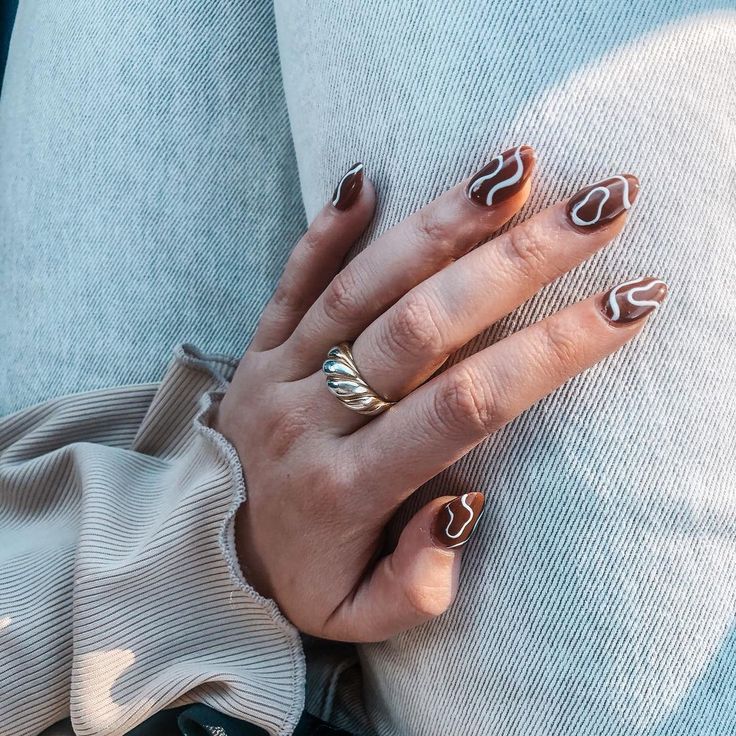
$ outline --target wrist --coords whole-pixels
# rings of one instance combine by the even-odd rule
[[[245,580],[261,595],[266,598],[275,599],[274,592],[262,560],[254,544],[253,535],[250,531],[250,518],[247,499],[237,511],[235,521],[235,540],[236,552],[240,569]]]
[[[273,591],[267,576],[263,571],[264,567],[261,559],[256,550],[255,537],[251,529],[249,493],[246,489],[246,499],[237,510],[235,518],[234,528],[235,548],[239,567],[244,578],[256,592],[267,598],[273,598]],[[238,431],[237,424],[232,420],[233,415],[228,411],[230,402],[227,393],[212,414],[211,427],[220,434],[231,444],[239,458],[244,483],[247,490],[247,483],[243,459],[243,452],[238,441],[242,433]]]

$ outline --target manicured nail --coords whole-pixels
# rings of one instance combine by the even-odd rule
[[[586,187],[577,192],[568,202],[566,212],[571,222],[578,227],[588,229],[595,229],[603,226],[631,208],[639,192],[639,180],[631,174],[613,176]]]
[[[344,211],[348,209],[357,199],[362,189],[364,166],[362,163],[355,163],[343,176],[334,191],[332,199],[332,204],[336,209]]]
[[[601,307],[604,315],[612,322],[618,324],[627,324],[641,319],[657,309],[666,297],[668,290],[666,283],[658,278],[642,277],[619,284],[602,296]]]
[[[474,202],[483,206],[492,206],[509,198],[520,191],[532,172],[535,160],[534,150],[528,146],[520,146],[508,150],[495,156],[488,164],[474,175],[469,184],[466,192],[469,199]]]
[[[432,532],[435,539],[439,544],[447,548],[454,548],[464,545],[472,535],[482,514],[484,503],[484,494],[477,492],[473,492],[454,499],[441,508],[435,520]]]

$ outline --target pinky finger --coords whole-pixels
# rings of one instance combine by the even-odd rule
[[[363,232],[371,220],[375,206],[375,192],[370,182],[364,175],[363,164],[354,164],[343,176],[337,186],[330,202],[326,204],[313,220],[305,234],[296,245],[288,260],[276,290],[264,311],[250,347],[257,351],[272,349],[287,339],[308,309],[340,269],[347,252]]]
[[[345,450],[358,458],[357,467],[371,467],[370,473],[356,479],[365,495],[381,508],[393,508],[422,484],[453,463],[484,439],[571,378],[605,358],[637,335],[649,316],[664,300],[668,289],[661,279],[639,278],[621,283],[609,291],[581,301],[519,331],[456,364],[407,396],[389,410],[352,434]],[[368,455],[381,458],[381,463],[367,462]]]
[[[462,549],[476,528],[483,511],[484,497],[482,493],[474,492],[458,497],[443,497],[435,499],[423,507],[409,522],[402,532],[396,549],[380,561],[372,573],[332,615],[325,630],[328,638],[352,641],[380,641],[439,616],[453,603],[457,593]]]

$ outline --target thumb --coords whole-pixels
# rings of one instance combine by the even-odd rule
[[[475,529],[483,511],[484,497],[482,493],[474,492],[457,497],[446,496],[435,499],[423,507],[409,522],[402,532],[396,549],[389,555],[381,559],[373,571],[357,588],[354,594],[343,602],[330,618],[324,635],[331,638],[353,641],[381,641],[438,616],[450,607],[456,596],[459,576],[461,551]]]

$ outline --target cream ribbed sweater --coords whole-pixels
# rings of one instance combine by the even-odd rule
[[[70,714],[78,736],[118,736],[162,708],[197,701],[260,725],[273,734],[291,734],[303,708],[304,660],[298,632],[283,618],[273,601],[262,598],[242,578],[235,554],[233,531],[234,512],[246,495],[237,453],[207,422],[235,366],[223,356],[204,357],[188,345],[178,349],[161,385],[148,384],[96,391],[53,400],[0,421],[0,657],[0,732],[11,723],[14,736],[33,735]]]

